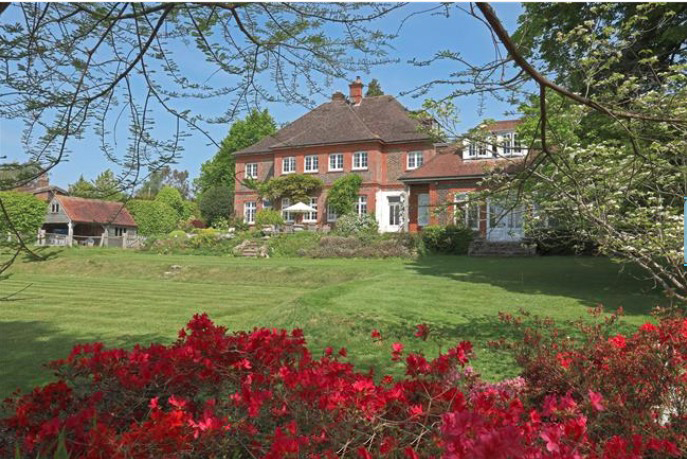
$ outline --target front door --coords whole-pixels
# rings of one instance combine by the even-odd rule
[[[488,218],[487,239],[491,241],[520,241],[523,236],[523,216],[524,208],[521,204],[514,207],[511,205],[504,205],[503,203],[491,200],[488,204]]]

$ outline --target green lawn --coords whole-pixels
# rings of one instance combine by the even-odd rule
[[[585,316],[585,309],[601,302],[609,311],[623,305],[630,325],[648,320],[647,312],[662,301],[661,296],[605,259],[562,257],[510,259],[454,257],[427,257],[416,261],[388,260],[237,259],[226,257],[180,255],[156,255],[115,250],[78,249],[62,251],[48,261],[19,263],[12,268],[8,279],[0,281],[0,296],[15,293],[11,300],[0,304],[0,398],[18,387],[25,389],[49,380],[52,374],[41,366],[47,361],[65,356],[75,342],[100,340],[111,346],[129,346],[138,342],[170,342],[193,313],[205,311],[217,322],[234,329],[247,329],[254,326],[301,327],[316,351],[327,345],[348,347],[350,360],[364,367],[375,366],[385,371],[400,372],[400,364],[392,365],[387,358],[392,340],[401,339],[412,349],[420,346],[412,336],[414,324],[425,322],[443,337],[440,343],[423,343],[423,350],[432,353],[458,340],[473,340],[478,356],[473,365],[488,378],[495,379],[516,374],[517,370],[507,356],[487,349],[486,342],[509,333],[497,320],[498,311],[516,312],[519,308],[565,320]],[[388,339],[383,345],[370,342],[369,335],[373,327],[381,330]]]

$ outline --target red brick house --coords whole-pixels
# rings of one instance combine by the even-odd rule
[[[436,144],[421,130],[419,121],[391,95],[363,97],[363,84],[359,78],[350,84],[348,98],[340,92],[333,93],[331,101],[321,105],[257,143],[235,153],[237,175],[234,206],[236,214],[252,225],[258,210],[268,207],[282,209],[294,203],[286,199],[273,203],[261,201],[256,193],[244,185],[243,180],[250,177],[261,181],[291,173],[312,174],[322,179],[325,185],[323,190],[306,202],[318,212],[304,215],[303,222],[320,226],[335,224],[336,218],[326,207],[327,190],[337,178],[350,173],[361,174],[363,181],[356,209],[359,214],[367,213],[374,215],[382,232],[416,231],[431,223],[446,223],[446,218],[441,220],[430,211],[459,190],[469,191],[475,189],[487,163],[503,155],[503,146],[489,156],[478,148],[466,146],[465,151]],[[499,143],[508,138],[515,142],[513,122],[500,122],[491,127]],[[294,217],[285,212],[285,220],[290,221]]]

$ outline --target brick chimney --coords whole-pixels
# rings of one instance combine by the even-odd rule
[[[357,76],[355,81],[351,82],[349,85],[350,92],[349,97],[351,101],[354,105],[359,105],[363,98],[363,84],[359,76]]]
[[[344,103],[345,101],[345,97],[343,93],[339,91],[337,91],[332,94],[332,101],[337,102]]]

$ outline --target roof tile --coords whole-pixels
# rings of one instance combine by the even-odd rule
[[[63,196],[58,195],[56,198],[59,202],[66,213],[73,222],[84,223],[111,224],[121,226],[134,227],[138,226],[135,221],[123,204],[119,202]]]

